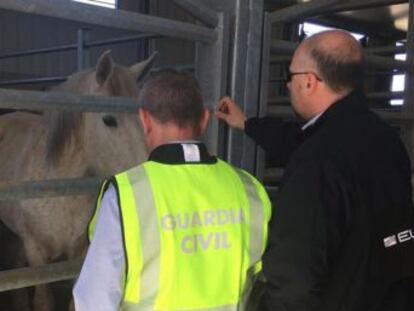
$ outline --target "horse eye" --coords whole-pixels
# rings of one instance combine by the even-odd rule
[[[116,118],[110,115],[104,115],[102,119],[105,125],[109,127],[117,127],[117,122]]]

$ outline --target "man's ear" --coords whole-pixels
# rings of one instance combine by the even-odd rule
[[[307,76],[306,74],[305,89],[306,94],[313,94],[316,89],[318,85],[318,82],[316,76],[312,74],[308,74]]]
[[[144,135],[148,135],[148,133],[150,133],[152,126],[152,120],[149,112],[146,110],[142,108],[139,108],[139,116],[142,126],[144,134]]]
[[[210,117],[210,113],[208,109],[204,109],[203,115],[201,120],[200,123],[200,135],[204,133],[208,125],[208,122]]]

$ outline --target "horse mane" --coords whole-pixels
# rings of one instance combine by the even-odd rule
[[[83,114],[80,112],[71,112],[66,111],[62,112],[46,112],[46,120],[48,124],[47,142],[46,151],[46,162],[55,165],[64,153],[67,147],[76,142],[79,138],[79,130],[82,125]],[[83,93],[82,90],[91,70],[76,74],[68,79],[69,80],[51,89],[52,92],[62,92]]]
[[[79,129],[82,125],[82,113],[76,112],[57,112],[53,113],[49,113],[47,116],[49,129],[48,128],[46,159],[47,163],[56,164],[61,157],[68,146],[74,144],[79,138]]]

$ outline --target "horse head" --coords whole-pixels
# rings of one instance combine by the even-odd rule
[[[137,113],[93,113],[89,112],[79,113],[71,112],[55,113],[51,112],[48,117],[49,129],[48,134],[47,155],[46,159],[49,164],[55,167],[60,167],[66,163],[73,165],[74,157],[83,161],[82,176],[107,176],[131,167],[145,160],[147,155],[144,146],[142,130]],[[106,52],[101,55],[94,69],[87,70],[73,74],[66,82],[56,87],[53,91],[70,92],[88,95],[137,98],[139,91],[139,86],[146,76],[154,62],[156,56],[156,52],[147,59],[130,67],[117,66],[113,61],[110,52]]]

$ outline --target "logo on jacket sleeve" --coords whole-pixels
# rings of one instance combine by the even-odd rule
[[[393,235],[387,237],[383,239],[383,243],[385,248],[387,248],[410,241],[410,240],[414,240],[414,236],[412,228],[407,230],[405,230]]]

